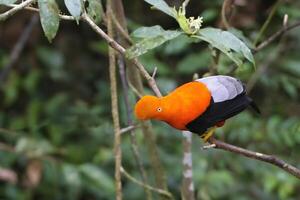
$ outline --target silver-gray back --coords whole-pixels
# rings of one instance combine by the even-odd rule
[[[245,90],[241,81],[235,78],[228,76],[220,75],[216,75],[218,76],[212,76],[199,79],[195,80],[207,85],[206,86],[211,93],[214,102],[221,102],[235,98],[238,95],[244,92],[244,90]]]

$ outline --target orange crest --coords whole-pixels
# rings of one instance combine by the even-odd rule
[[[136,103],[135,108],[135,114],[137,118],[141,120],[145,120],[155,118],[155,116],[157,116],[161,110],[160,105],[160,99],[154,96],[147,95],[143,97]]]

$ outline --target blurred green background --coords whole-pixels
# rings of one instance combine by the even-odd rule
[[[33,15],[30,11],[22,11],[0,24],[0,149],[0,177],[5,176],[0,181],[0,199],[44,199],[114,199],[114,172],[113,131],[110,109],[110,92],[108,74],[108,55],[107,44],[82,21],[78,26],[75,22],[62,21],[58,34],[51,44],[44,36],[39,22],[35,25],[22,53],[12,67],[3,75],[10,60],[10,54]],[[250,93],[262,111],[262,115],[258,116],[249,110],[229,120],[223,128],[218,129],[216,137],[229,143],[253,150],[277,156],[300,168],[300,29],[294,29],[255,55],[257,71],[247,62],[232,74],[246,82],[255,83]],[[194,135],[193,146],[193,177],[197,198],[207,200],[213,199],[232,200],[261,199],[272,200],[277,199],[292,200],[300,199],[300,181],[280,169],[265,163],[220,150],[212,149],[205,151],[199,148],[205,144]],[[192,79],[194,73],[202,75],[208,72],[213,62],[210,49],[203,43],[197,44],[189,43],[186,38],[180,37],[140,57],[150,73],[157,67],[158,71],[156,78],[161,90],[165,94],[179,85]],[[160,157],[167,176],[167,182],[171,193],[179,200],[182,175],[182,137],[181,133],[160,122],[153,122]],[[231,25],[242,32],[251,46],[276,0],[255,1],[236,0],[233,16],[230,20]],[[167,29],[174,29],[178,27],[176,21],[162,13],[149,9],[149,5],[139,0],[124,0],[124,6],[130,32],[140,26],[150,26],[158,24]],[[187,8],[189,16],[204,16],[204,26],[221,27],[221,11],[222,1],[192,0]],[[266,38],[281,27],[284,14],[289,14],[289,24],[300,19],[300,2],[295,0],[282,1],[262,39]],[[131,150],[129,135],[125,133],[122,137],[123,165],[130,174],[140,179],[139,173]],[[144,189],[123,177],[124,199],[144,199]],[[153,174],[142,134],[138,128],[136,134],[142,155],[142,160],[149,175],[150,185],[154,185]],[[232,62],[221,54],[218,70],[219,74],[228,74],[231,70]],[[126,118],[122,88],[119,83],[119,101],[122,127],[126,127]],[[171,5],[180,5],[182,1],[166,1]],[[0,12],[4,11],[5,7],[0,7]]]

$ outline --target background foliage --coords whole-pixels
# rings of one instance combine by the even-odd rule
[[[0,168],[14,174],[8,181],[0,181],[0,199],[114,199],[114,175],[113,130],[111,121],[107,53],[107,44],[102,40],[85,24],[72,21],[62,21],[57,35],[50,44],[39,25],[35,26],[22,54],[6,76],[0,79]],[[225,126],[217,131],[217,137],[233,144],[257,151],[277,155],[300,168],[300,137],[300,57],[300,29],[293,29],[280,40],[275,42],[255,55],[257,70],[249,63],[245,63],[232,73],[246,82],[252,80],[256,83],[250,93],[261,109],[263,115],[259,116],[250,111],[245,112],[227,122]],[[193,145],[194,179],[197,199],[254,199],[300,199],[300,183],[297,179],[273,166],[226,152],[212,149],[205,152],[199,148],[204,144],[194,135]],[[181,36],[141,56],[140,59],[150,72],[158,67],[157,81],[164,94],[181,84],[191,80],[194,73],[202,75],[208,72],[213,64],[212,51],[203,43],[190,43],[186,36]],[[167,176],[168,188],[179,200],[182,174],[182,137],[180,133],[162,123],[153,122],[160,156]],[[250,1],[238,0],[230,22],[237,36],[243,32],[244,41],[250,48],[275,1]],[[175,29],[179,26],[173,19],[158,11],[149,9],[149,5],[139,0],[125,0],[124,4],[130,32],[141,26],[161,25],[165,29]],[[0,68],[1,72],[10,61],[9,56],[17,40],[22,34],[33,13],[23,10],[0,24]],[[222,27],[220,14],[222,1],[191,1],[187,8],[188,16],[204,16],[204,26]],[[283,14],[289,14],[289,24],[299,19],[300,2],[290,0],[281,2],[267,30],[263,35],[262,40],[282,27]],[[130,148],[129,135],[122,135],[123,165],[133,176],[140,177]],[[124,199],[144,199],[144,189],[124,178]],[[152,171],[144,144],[144,138],[139,129],[136,132],[143,159],[152,186]],[[221,54],[217,73],[224,74],[231,72],[232,61]],[[126,126],[126,119],[121,87],[119,88],[119,98],[122,128]],[[64,4],[60,2],[59,6],[64,14],[68,12]],[[169,5],[180,5],[182,1],[168,1]],[[0,6],[0,11],[7,9]]]

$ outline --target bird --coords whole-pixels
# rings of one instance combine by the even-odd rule
[[[183,84],[165,96],[159,97],[148,95],[143,96],[136,104],[134,110],[137,119],[142,120],[151,120],[149,119],[159,120],[167,123],[174,128],[183,131],[189,131],[198,135],[206,142],[207,142],[214,132],[217,127],[222,127],[226,120],[238,114],[251,106],[257,113],[261,112],[253,100],[247,95],[245,85],[238,79],[230,76],[222,75],[215,75],[202,78]]]

